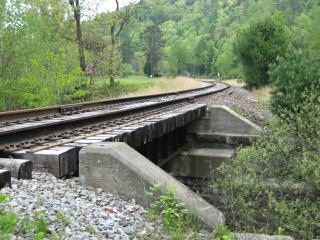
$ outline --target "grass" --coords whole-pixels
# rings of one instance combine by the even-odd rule
[[[251,118],[247,115],[238,109],[234,107],[230,107],[230,109],[231,109],[235,112],[247,119],[252,122],[254,122],[252,118]]]
[[[200,87],[200,85],[195,79],[183,77],[169,78],[149,78],[145,76],[131,76],[123,78],[115,78],[116,86],[113,90],[108,89],[109,81],[107,77],[94,77],[95,89],[94,99],[99,99],[107,97],[127,97],[143,95],[147,95],[163,93],[173,91],[177,91],[190,89]],[[253,99],[261,103],[266,103],[266,104],[270,102],[271,95],[270,93],[272,88],[267,86],[258,89],[254,89],[250,91],[252,95]],[[222,81],[236,87],[244,87],[245,83],[239,79],[228,79]]]
[[[233,86],[240,87],[244,87],[245,85],[245,83],[239,79],[229,79],[221,81],[224,82]]]
[[[157,81],[152,85],[147,86],[143,86],[137,91],[132,91],[131,93],[123,95],[124,96],[131,96],[146,95],[157,94],[175,91],[179,91],[191,89],[200,87],[200,84],[194,79],[183,77],[178,77],[174,78],[162,78],[154,79]]]
[[[45,202],[45,199],[41,198],[37,199],[37,204],[41,206],[43,206]]]
[[[95,234],[95,232],[94,228],[93,228],[89,226],[88,225],[85,229],[85,231],[93,235]]]
[[[261,103],[269,103],[271,98],[271,94],[272,88],[268,86],[263,87],[258,89],[251,90],[252,95],[254,99]]]
[[[136,91],[144,87],[147,87],[155,85],[159,80],[159,78],[148,78],[144,76],[128,76],[130,77],[120,78],[116,78],[115,80],[116,86],[117,88],[120,84],[124,89],[124,91]],[[96,86],[99,87],[103,88],[108,86],[109,84],[109,78],[107,77],[96,77],[94,81]]]
[[[173,91],[177,91],[190,89],[200,87],[199,83],[193,79],[184,77],[170,78],[150,78],[143,76],[132,76],[124,78],[116,78],[115,82],[116,84],[114,89],[108,89],[109,79],[104,77],[98,77],[94,79],[95,84],[94,87],[94,99],[108,98],[113,97],[128,97],[142,95],[147,95],[163,93]]]

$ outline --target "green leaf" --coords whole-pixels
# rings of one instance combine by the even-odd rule
[[[155,194],[152,192],[145,191],[145,195],[149,196],[153,196]]]
[[[18,221],[18,216],[14,213],[9,213],[3,216],[0,216],[0,227],[4,233],[9,233],[13,231]]]

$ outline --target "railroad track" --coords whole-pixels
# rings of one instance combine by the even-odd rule
[[[186,108],[191,105],[198,99],[210,95],[228,88],[228,85],[221,83],[207,84],[203,87],[197,89],[146,96],[98,101],[81,103],[34,109],[5,112],[0,112],[0,156],[10,156],[11,153],[26,148],[28,152],[34,152],[63,144],[70,143],[125,127],[172,112]]]

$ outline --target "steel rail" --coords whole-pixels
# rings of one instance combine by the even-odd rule
[[[71,104],[60,105],[47,107],[27,109],[12,111],[0,112],[0,124],[5,122],[12,121],[17,121],[25,119],[53,115],[58,114],[80,110],[93,108],[101,106],[123,103],[127,103],[135,101],[148,100],[155,98],[158,98],[166,96],[173,96],[207,89],[215,85],[214,83],[208,84],[209,85],[193,89],[163,93],[159,94],[138,96],[134,97],[120,98],[109,99],[94,101],[86,102]]]
[[[64,131],[69,128],[74,129],[79,128],[83,124],[84,126],[96,123],[100,121],[104,122],[117,117],[126,116],[129,114],[133,114],[163,107],[169,107],[178,103],[189,102],[196,98],[200,98],[226,89],[230,86],[222,82],[217,84],[191,90],[187,90],[162,94],[151,95],[128,98],[123,98],[84,103],[80,104],[64,105],[53,107],[34,109],[22,110],[11,112],[0,112],[0,125],[3,117],[7,115],[7,119],[15,120],[17,122],[12,127],[2,128],[0,126],[0,151],[4,149],[5,146],[13,145],[27,139],[37,138],[51,134],[55,131],[59,132]],[[117,104],[119,103],[127,103],[127,107],[123,104],[120,109],[105,109],[94,111],[78,113],[74,115],[61,115],[61,117],[56,117],[52,119],[47,119],[28,122],[24,122],[19,127],[19,120],[32,116],[36,116],[37,117],[57,114],[58,110],[60,114],[62,109],[79,108],[81,105],[88,109],[103,105],[108,105]],[[171,99],[167,99],[162,101],[154,102],[151,100],[152,99],[166,96],[175,96]],[[134,104],[130,106],[129,102],[140,101],[145,99],[145,101]],[[146,100],[152,101],[148,103]]]
[[[0,127],[0,137],[7,134],[16,133],[27,130],[41,128],[49,126],[62,124],[66,123],[82,121],[84,119],[86,120],[100,117],[101,116],[105,116],[119,114],[128,113],[142,109],[148,109],[158,107],[165,105],[188,100],[188,99],[196,97],[196,98],[217,92],[216,88],[210,92],[209,89],[215,87],[216,85],[212,86],[198,89],[197,91],[209,90],[190,96],[191,95],[184,96],[182,95],[186,93],[195,92],[196,91],[183,91],[180,93],[181,97],[179,95],[175,95],[175,98],[167,100],[155,102],[151,101],[149,102],[145,101],[144,103],[134,104],[131,107],[129,103],[127,107],[123,107],[119,109],[115,108],[116,109],[99,110],[87,113],[87,112],[75,114],[74,116],[70,116],[61,115],[63,116],[47,119],[35,120],[28,122],[22,122],[22,124],[18,121],[12,126],[6,126]],[[224,90],[225,88],[220,89]]]

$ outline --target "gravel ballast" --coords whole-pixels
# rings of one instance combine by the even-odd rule
[[[272,119],[272,113],[268,109],[268,105],[257,101],[253,98],[251,93],[247,90],[243,88],[234,86],[231,85],[229,88],[221,92],[214,94],[209,97],[207,97],[204,103],[209,104],[220,105],[224,105],[235,108],[239,110],[250,118],[250,119],[261,127],[265,126],[267,121]]]
[[[36,212],[42,212],[41,215],[47,221],[49,232],[57,234],[62,231],[63,239],[133,239],[146,233],[146,230],[150,230],[154,229],[154,224],[148,221],[145,216],[145,210],[142,206],[135,204],[135,200],[127,201],[123,201],[116,195],[104,192],[100,189],[79,186],[78,182],[74,180],[64,180],[58,179],[49,174],[33,171],[33,180],[17,180],[12,177],[12,188],[7,187],[1,190],[1,194],[10,194],[8,201],[5,205],[5,209],[14,212],[21,218],[27,216],[34,220]],[[55,217],[57,213],[63,214],[68,220],[69,223],[64,229],[62,221]],[[23,238],[31,236],[23,236]]]

